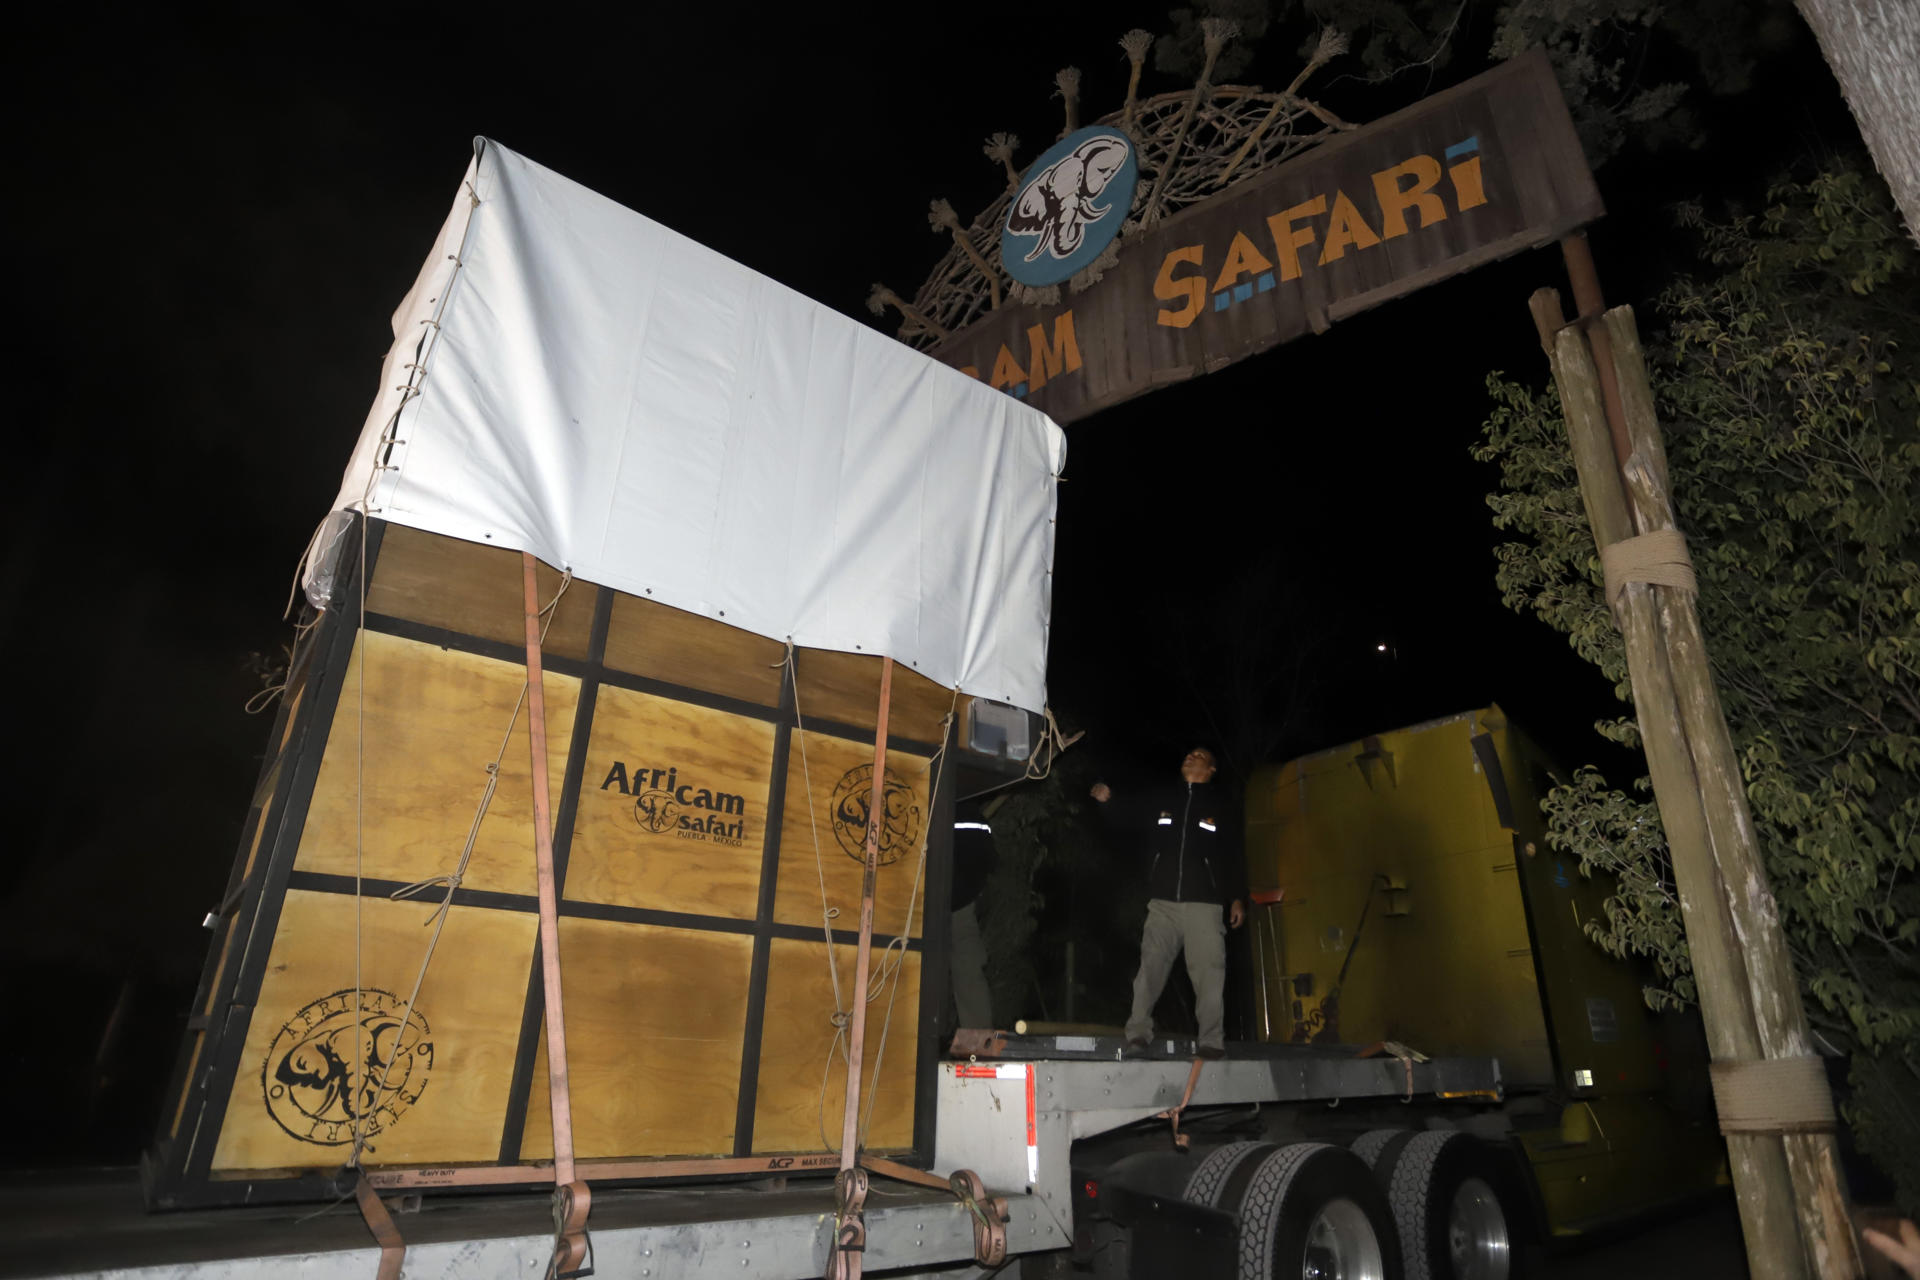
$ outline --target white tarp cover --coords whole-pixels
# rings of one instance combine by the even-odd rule
[[[335,507],[478,543],[529,551],[576,576],[800,646],[888,655],[944,685],[1037,711],[1043,707],[1057,476],[1066,456],[1063,432],[1043,414],[483,138],[424,270],[396,312],[381,388],[356,446]]]

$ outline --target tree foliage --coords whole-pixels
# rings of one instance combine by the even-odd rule
[[[1852,1055],[1849,1117],[1862,1144],[1894,1174],[1909,1208],[1920,1200],[1920,323],[1920,272],[1883,185],[1865,168],[1843,167],[1774,187],[1761,214],[1712,221],[1696,206],[1681,210],[1707,270],[1666,289],[1656,306],[1666,330],[1646,343],[1670,457],[1675,502],[1700,580],[1699,609],[1765,857],[1813,1024],[1827,1045]],[[1556,398],[1494,374],[1488,384],[1496,405],[1475,455],[1500,467],[1500,490],[1489,498],[1496,526],[1519,536],[1498,549],[1497,581],[1509,606],[1554,626],[1630,700],[1622,642],[1601,599],[1599,561],[1584,517]],[[1620,879],[1604,922],[1588,929],[1608,951],[1651,958],[1661,981],[1646,991],[1655,1008],[1693,1000],[1693,984],[1664,837],[1644,778],[1624,792],[1588,769],[1546,800],[1552,843]],[[1597,725],[1606,736],[1637,746],[1632,720]]]
[[[1200,0],[1169,12],[1172,31],[1155,47],[1157,69],[1190,76],[1202,66],[1200,19],[1207,16],[1230,18],[1242,33],[1223,53],[1214,79],[1219,83],[1245,73],[1258,41],[1271,27],[1305,33],[1299,56],[1306,57],[1323,27],[1333,27],[1350,37],[1357,71],[1349,63],[1347,72],[1379,84],[1411,76],[1435,77],[1457,58],[1504,61],[1538,45],[1548,50],[1589,159],[1599,166],[1632,139],[1649,146],[1702,144],[1702,124],[1688,104],[1702,92],[1714,95],[1744,93],[1759,59],[1790,40],[1797,24],[1789,0],[1692,0],[1685,4],[1661,4],[1640,0],[1518,0],[1477,8],[1466,0]]]

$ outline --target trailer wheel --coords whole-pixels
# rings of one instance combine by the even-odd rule
[[[1325,1144],[1303,1143],[1279,1148],[1265,1157],[1248,1184],[1241,1208],[1238,1280],[1405,1280],[1393,1220],[1384,1194],[1362,1161],[1349,1151]]]
[[[1407,1280],[1516,1280],[1521,1272],[1510,1170],[1493,1149],[1465,1134],[1453,1131],[1430,1131],[1412,1135],[1408,1141],[1387,1146],[1374,1171],[1387,1196],[1403,1248]]]
[[[1247,1183],[1265,1155],[1277,1148],[1274,1143],[1248,1141],[1229,1144],[1211,1151],[1193,1172],[1181,1197],[1189,1203],[1236,1213]]]
[[[1365,1133],[1351,1143],[1349,1149],[1371,1169],[1377,1168],[1382,1151],[1393,1139],[1403,1136],[1411,1136],[1412,1131],[1401,1129],[1377,1129]]]

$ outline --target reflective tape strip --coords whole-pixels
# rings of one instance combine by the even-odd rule
[[[1202,829],[1214,833],[1217,829],[1215,823],[1211,820],[1201,820],[1198,824]]]
[[[1028,1069],[1026,1076],[1026,1129],[1027,1161],[1030,1187],[1037,1185],[1039,1180],[1036,1111],[1035,1082],[1036,1071]]]
[[[955,1078],[977,1079],[1022,1080],[1024,1084],[1026,1111],[1026,1150],[1029,1185],[1037,1185],[1039,1169],[1037,1137],[1036,1072],[1026,1063],[965,1063],[954,1065]]]
[[[1158,820],[1158,825],[1173,825],[1173,818],[1169,815],[1163,815]]]
[[[956,822],[953,829],[957,831],[968,830],[975,830],[991,833],[992,828],[989,823],[981,822]]]

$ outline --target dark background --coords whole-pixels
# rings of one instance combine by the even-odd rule
[[[1127,67],[1113,40],[1131,25],[1166,30],[1162,4],[983,8],[690,6],[629,16],[384,10],[306,24],[249,13],[196,17],[40,8],[9,42],[16,315],[0,606],[13,804],[0,880],[0,963],[15,1031],[0,1050],[6,1092],[24,1102],[0,1143],[11,1167],[132,1159],[147,1140],[236,842],[270,719],[244,713],[291,637],[282,616],[297,558],[335,491],[390,340],[387,324],[452,200],[475,134],[484,134],[813,297],[859,317],[872,280],[910,296],[946,243],[926,228],[927,200],[945,196],[968,218],[1004,181],[978,149],[992,130],[1017,131],[1024,165],[1060,128],[1052,71],[1080,65],[1085,120],[1120,104]],[[1525,298],[1543,283],[1565,288],[1557,255],[1538,251],[1435,288],[1264,356],[1075,424],[1061,505],[1051,689],[1062,718],[1092,731],[1080,750],[1120,771],[1171,770],[1189,744],[1219,737],[1218,653],[1252,648],[1293,673],[1263,709],[1275,758],[1497,700],[1564,761],[1627,769],[1588,729],[1618,710],[1602,680],[1544,626],[1503,609],[1492,581],[1491,470],[1472,461],[1490,369],[1545,380]],[[1751,202],[1780,167],[1859,143],[1813,40],[1797,23],[1739,99],[1700,99],[1704,147],[1622,155],[1599,172],[1610,215],[1592,234],[1609,300],[1645,304],[1692,256],[1666,211],[1677,198]],[[1308,88],[1347,118],[1366,122],[1483,68],[1465,55],[1443,70],[1372,85],[1336,65]],[[1291,78],[1300,30],[1268,36],[1247,79],[1271,85]],[[1183,87],[1150,67],[1143,93]]]

